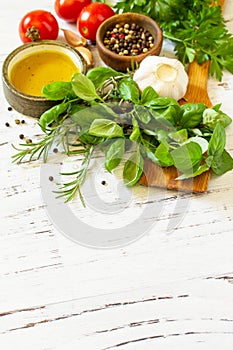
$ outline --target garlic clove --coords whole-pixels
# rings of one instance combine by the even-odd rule
[[[88,48],[80,46],[76,47],[75,48],[83,57],[86,63],[88,68],[93,67],[94,63],[93,56],[91,52]]]
[[[72,31],[65,29],[59,28],[63,31],[65,39],[66,39],[67,43],[71,45],[72,46],[76,47],[81,46],[85,46],[87,42],[87,40],[83,37],[77,34]]]

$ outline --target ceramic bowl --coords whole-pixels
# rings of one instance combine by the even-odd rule
[[[86,65],[84,60],[82,56],[73,48],[69,45],[63,42],[56,41],[50,40],[43,40],[45,41],[31,42],[23,45],[17,48],[12,52],[8,55],[3,64],[2,73],[3,89],[6,99],[10,105],[12,107],[18,112],[24,115],[34,117],[39,117],[42,113],[56,104],[60,101],[51,101],[42,96],[34,96],[27,93],[21,91],[13,85],[11,78],[11,74],[13,66],[29,55],[37,54],[44,51],[48,52],[53,51],[51,52],[61,53],[69,57],[77,67],[77,71],[84,73],[86,72]],[[49,70],[48,73],[49,76]]]
[[[154,45],[149,51],[133,56],[134,62],[139,64],[147,55],[159,55],[161,50],[163,40],[163,36],[162,31],[159,25],[154,20],[147,16],[141,14],[135,13],[122,13],[124,14],[115,15],[104,21],[99,28],[97,32],[96,41],[97,48],[101,59],[108,66],[118,71],[125,71],[132,66],[132,56],[121,56],[107,48],[106,47],[103,42],[107,31],[112,28],[117,24],[119,24],[122,26],[127,23],[130,24],[134,23],[142,27],[150,32],[154,40]]]

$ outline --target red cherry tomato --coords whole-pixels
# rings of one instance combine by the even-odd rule
[[[57,39],[59,30],[58,23],[56,19],[50,12],[42,10],[35,10],[27,13],[21,20],[19,26],[19,34],[21,39],[23,43],[40,40],[53,40]]]
[[[82,36],[89,40],[94,41],[96,40],[96,34],[97,30],[101,23],[111,16],[115,15],[113,9],[109,6],[103,3],[97,2],[93,3],[90,4],[85,7],[84,7],[79,16],[77,22],[77,26],[78,30]]]
[[[61,18],[69,22],[76,22],[79,15],[82,9],[86,6],[91,3],[91,0],[55,0],[54,7],[57,15]]]

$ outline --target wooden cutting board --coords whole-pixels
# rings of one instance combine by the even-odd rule
[[[207,191],[208,186],[211,174],[211,172],[207,171],[196,177],[184,180],[175,180],[180,175],[174,166],[163,168],[153,162],[149,159],[145,159],[144,171],[139,181],[142,185],[159,187],[176,190],[187,192],[192,192],[201,193]],[[198,103],[203,103],[210,107],[212,106],[207,90],[207,86],[209,71],[210,62],[208,61],[200,66],[195,60],[189,66],[188,71],[189,81],[186,93],[182,100],[178,101],[182,104],[193,102]],[[225,1],[224,0],[220,0],[219,3],[223,10]]]

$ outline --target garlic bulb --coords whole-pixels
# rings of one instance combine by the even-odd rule
[[[187,89],[188,81],[188,76],[185,70],[183,65],[180,61],[176,59],[157,56],[148,56],[141,62],[138,70],[134,74],[133,79],[138,85],[141,91],[148,86],[153,87],[159,96],[166,97],[172,97],[177,100],[181,99],[184,96]]]

